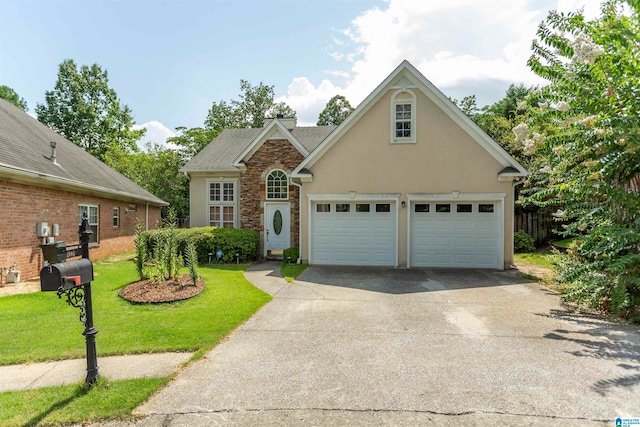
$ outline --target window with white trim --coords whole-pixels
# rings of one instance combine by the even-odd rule
[[[79,225],[81,225],[83,216],[86,212],[90,229],[93,233],[90,237],[89,243],[98,243],[99,219],[99,210],[97,205],[81,204],[79,206]]]
[[[412,90],[404,89],[406,90],[400,90],[394,93],[391,99],[391,143],[415,143],[416,139],[416,97]]]
[[[209,225],[224,228],[236,228],[236,223],[235,219],[236,215],[236,181],[211,181],[207,183],[209,196],[208,201],[208,207]]]
[[[114,228],[118,228],[120,224],[119,221],[119,207],[114,207],[113,210],[113,226]]]
[[[289,197],[289,193],[288,178],[285,172],[279,169],[275,169],[268,174],[266,180],[266,195],[267,200],[287,200]]]

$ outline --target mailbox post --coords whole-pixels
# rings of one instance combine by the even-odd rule
[[[92,385],[96,383],[99,377],[95,337],[98,331],[93,324],[93,312],[92,307],[91,284],[93,277],[92,263],[89,259],[89,242],[92,232],[89,226],[87,215],[84,213],[79,230],[80,246],[82,259],[60,263],[45,265],[40,272],[41,291],[56,291],[59,298],[65,295],[69,305],[80,309],[80,320],[85,327],[83,333],[86,343],[87,372],[86,383]]]

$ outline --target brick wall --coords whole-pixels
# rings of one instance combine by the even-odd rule
[[[303,156],[294,148],[288,140],[267,140],[246,163],[246,169],[240,179],[240,227],[260,232],[261,246],[261,253],[263,253],[264,209],[264,203],[266,199],[266,185],[265,180],[268,173],[274,169],[282,169],[289,175],[299,164],[303,160]],[[289,201],[291,205],[291,228],[290,232],[291,240],[290,246],[297,246],[299,239],[299,203],[299,187],[289,184]]]
[[[69,244],[78,242],[78,226],[79,204],[97,205],[99,210],[98,243],[90,245],[90,258],[95,259],[133,249],[133,237],[136,218],[140,218],[144,226],[146,215],[144,204],[138,204],[135,212],[125,213],[125,208],[135,204],[94,196],[87,196],[76,193],[8,182],[0,180],[0,203],[2,207],[0,214],[0,267],[7,267],[15,263],[20,271],[23,279],[37,277],[43,264],[42,252],[38,245],[42,243],[42,238],[36,237],[36,222],[47,222],[51,228],[54,223],[59,224],[60,234],[55,241],[63,241]],[[149,228],[154,228],[160,216],[160,208],[149,206]],[[118,207],[120,212],[120,226],[113,228],[113,207]]]

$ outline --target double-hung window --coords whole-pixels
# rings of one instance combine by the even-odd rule
[[[391,143],[416,143],[416,97],[412,90],[400,90],[393,94],[391,101]]]
[[[228,182],[210,181],[208,186],[209,194],[208,202],[209,216],[209,225],[224,228],[235,228],[236,206],[236,181]]]
[[[87,216],[90,229],[93,233],[90,237],[89,243],[98,243],[99,220],[99,214],[98,205],[79,204],[79,225],[81,225],[83,216],[86,214]]]

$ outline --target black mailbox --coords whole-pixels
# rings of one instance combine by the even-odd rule
[[[40,272],[41,291],[53,291],[66,290],[89,283],[93,280],[93,270],[91,260],[84,258],[81,259],[62,263],[51,264],[42,268]]]
[[[52,264],[58,263],[66,261],[67,257],[67,246],[64,241],[60,241],[53,244],[41,245],[40,246],[42,250],[44,260]]]

